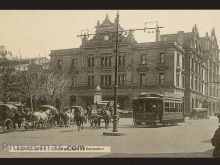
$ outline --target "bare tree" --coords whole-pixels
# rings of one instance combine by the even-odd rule
[[[40,65],[35,64],[31,64],[28,68],[29,69],[25,71],[24,70],[22,74],[23,76],[23,87],[22,87],[25,92],[27,98],[30,98],[31,106],[31,108],[32,112],[35,108],[36,110],[36,105],[39,99],[45,95],[44,88],[43,89],[45,81],[44,80],[46,72],[46,70]]]
[[[64,105],[64,94],[69,90],[70,84],[70,76],[66,74],[64,74],[60,71],[56,72],[57,71],[48,70],[46,78],[46,83],[44,83],[44,91],[46,92],[46,96],[50,102],[51,105],[55,106],[55,102],[57,98],[61,100],[62,104],[63,107]]]
[[[6,103],[8,102],[10,98],[14,98],[19,96],[20,92],[20,88],[21,84],[20,77],[18,72],[16,69],[17,60],[14,58],[12,58],[12,56],[11,52],[6,51],[4,47],[5,46],[0,46],[0,97],[3,102]]]
[[[71,87],[72,82],[71,81],[70,75],[68,74],[61,74],[60,77],[60,81],[58,85],[58,90],[59,88],[58,93],[59,98],[61,101],[61,102],[63,109],[65,105],[64,104],[64,97],[66,93],[68,93]]]

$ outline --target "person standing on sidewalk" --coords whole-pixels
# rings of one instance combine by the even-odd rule
[[[216,158],[220,158],[220,126],[219,124],[219,128],[216,130],[214,135],[212,139],[211,140],[212,145],[215,147],[213,153],[213,157]],[[220,115],[218,115],[218,119],[220,116]],[[218,122],[220,123],[220,119]]]
[[[217,115],[218,119],[219,124],[220,122],[220,113],[218,113]]]

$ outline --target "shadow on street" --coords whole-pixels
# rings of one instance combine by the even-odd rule
[[[107,154],[100,157],[113,157],[111,158],[120,157],[134,157],[132,158],[138,157],[147,158],[145,157],[149,158],[153,157],[168,158],[212,158],[213,149],[209,149],[211,150],[208,150],[204,152],[200,152],[186,153],[153,153],[139,154],[135,154],[121,153],[117,153]]]
[[[137,126],[133,125],[122,125],[117,127],[122,128],[155,128],[170,127],[178,127],[181,125],[156,125],[158,126],[152,125],[141,125]]]

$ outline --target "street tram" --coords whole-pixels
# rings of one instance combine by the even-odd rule
[[[183,122],[184,122],[183,107],[183,98],[179,95],[177,95],[169,93],[162,94],[148,93],[142,93],[139,97],[132,100],[133,110],[133,121],[135,126],[144,124],[151,125],[164,125],[177,124]]]

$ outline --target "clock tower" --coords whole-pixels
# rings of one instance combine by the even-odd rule
[[[110,22],[112,21],[110,20],[108,14],[106,14],[106,16],[103,22],[100,23],[99,19],[95,27],[95,35],[90,40],[86,39],[83,39],[82,45],[79,47],[91,47],[99,45],[103,45],[114,44],[115,42],[115,37],[116,37],[115,33],[117,28],[117,25],[116,18],[114,22]],[[136,43],[136,41],[133,36],[132,31],[130,32],[128,32],[126,38],[124,35],[122,43],[123,42],[128,43]],[[124,31],[124,29],[119,25],[119,31]]]
[[[115,32],[117,27],[116,22],[112,23],[109,18],[107,13],[105,19],[100,25],[100,23],[98,20],[96,27],[95,25],[96,30],[96,34],[108,32]],[[120,24],[119,26],[119,31],[123,30],[125,29],[121,28]]]

